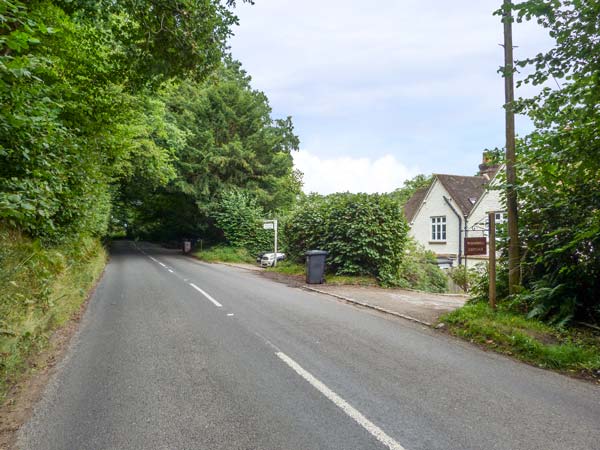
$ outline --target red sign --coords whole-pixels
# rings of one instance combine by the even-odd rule
[[[464,239],[465,256],[487,255],[487,239],[484,237],[468,237]]]

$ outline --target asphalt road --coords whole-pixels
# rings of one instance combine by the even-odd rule
[[[265,449],[290,450],[329,449],[463,450],[512,449],[541,450],[600,449],[600,389],[592,385],[538,369],[490,353],[409,322],[346,305],[328,297],[279,284],[251,272],[219,265],[208,265],[153,246],[123,242],[114,244],[111,260],[82,321],[81,328],[32,417],[20,432],[19,448],[52,450],[121,449]]]

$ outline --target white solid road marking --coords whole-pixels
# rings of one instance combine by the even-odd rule
[[[308,372],[292,359],[282,352],[277,352],[276,355],[297,373],[337,406],[341,409],[350,417],[365,429],[379,441],[391,450],[407,450],[369,420],[361,413],[349,404],[347,402]]]
[[[216,306],[218,307],[222,307],[222,305],[207,293],[203,290],[194,284],[192,283],[190,283],[190,287],[191,286],[202,294]]]

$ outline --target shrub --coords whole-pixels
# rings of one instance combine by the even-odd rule
[[[105,252],[97,239],[79,236],[71,237],[64,243],[58,246],[46,247],[42,246],[39,241],[33,241],[14,229],[0,224],[0,404],[7,388],[26,367],[26,359],[34,352],[47,344],[51,330],[66,322],[86,298],[87,293],[102,271],[105,261]]]
[[[432,252],[426,250],[412,239],[407,242],[407,251],[400,265],[398,287],[410,288],[430,292],[445,292],[447,289],[447,278],[437,264],[435,256]]]
[[[213,212],[216,222],[217,227],[221,229],[228,244],[234,247],[244,248],[252,253],[256,253],[272,247],[272,231],[262,229],[262,221],[264,217],[264,213],[261,207],[257,204],[256,200],[247,193],[240,190],[233,189],[223,193]]]
[[[388,196],[376,194],[356,194],[345,193],[326,196],[311,195],[302,200],[292,212],[285,228],[287,238],[288,250],[297,260],[301,260],[305,251],[311,249],[322,249],[329,252],[328,261],[329,269],[337,275],[373,275],[384,285],[394,285],[399,283],[399,268],[404,256],[408,227],[401,210],[396,202]]]
[[[456,267],[453,267],[447,270],[447,274],[454,283],[466,292],[471,291],[474,286],[480,286],[477,284],[485,280],[485,286],[478,287],[478,288],[487,300],[488,290],[488,285],[489,281],[488,278],[482,279],[483,274],[488,270],[485,264],[480,263],[468,270],[463,264]]]

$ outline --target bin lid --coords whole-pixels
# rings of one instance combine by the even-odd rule
[[[306,252],[305,251],[305,256],[312,256],[323,255],[327,255],[328,253],[327,251],[321,250],[310,250]]]

